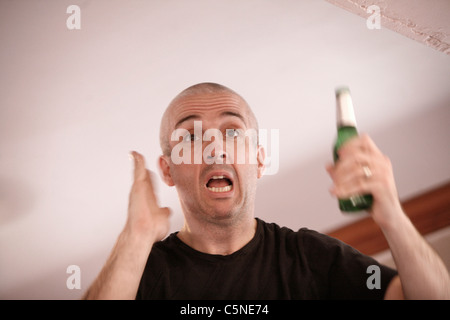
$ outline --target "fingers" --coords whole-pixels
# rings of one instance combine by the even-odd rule
[[[360,167],[354,169],[347,174],[348,175],[343,175],[343,179],[335,178],[334,181],[334,185],[330,189],[331,193],[339,198],[348,198],[354,195],[372,193],[373,190],[377,181],[366,175],[364,167]],[[367,170],[373,170],[371,169],[366,169]]]
[[[330,164],[326,168],[334,183],[330,191],[334,195],[340,198],[347,198],[354,195],[359,194],[373,193],[384,181],[391,173],[389,160],[381,152],[371,139],[367,135],[363,135],[349,141],[338,151],[339,157],[339,161],[334,165]]]
[[[164,207],[160,208],[162,213],[166,215],[168,218],[171,214],[171,209],[167,207]]]
[[[335,168],[331,169],[332,178],[342,183],[348,183],[356,179],[366,179],[375,174],[374,170],[377,170],[377,159],[370,156],[366,154],[354,154],[354,155],[345,157],[340,159]]]
[[[373,141],[367,134],[362,134],[359,136],[354,138],[347,141],[338,151],[339,158],[340,157],[350,153],[354,153],[356,151],[360,151],[367,154],[371,155],[382,154],[380,150]]]
[[[169,230],[170,222],[169,223],[170,209],[166,207],[160,208],[155,194],[151,176],[153,173],[146,168],[144,156],[133,150],[130,155],[134,163],[134,181],[129,195],[128,216],[126,228],[133,233],[150,237],[153,242],[161,240],[166,236]]]
[[[148,174],[145,165],[145,158],[140,154],[135,151],[130,151],[130,155],[134,162],[134,179],[135,181],[140,180],[144,180],[146,179]]]
[[[135,151],[131,151],[130,154],[134,161],[134,185],[136,186],[137,183],[141,182],[145,184],[145,188],[147,191],[148,197],[150,201],[156,204],[156,198],[152,181],[151,176],[151,172],[146,168],[144,156],[139,153]]]

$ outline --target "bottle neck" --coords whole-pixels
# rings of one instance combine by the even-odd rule
[[[349,90],[340,90],[336,95],[336,114],[337,126],[338,128],[345,127],[356,127],[356,120],[353,107],[352,99]]]
[[[342,135],[351,136],[356,135],[358,134],[357,129],[356,127],[352,126],[338,126],[338,135]]]

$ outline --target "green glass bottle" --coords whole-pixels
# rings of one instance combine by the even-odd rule
[[[348,87],[340,87],[335,90],[336,96],[336,106],[337,128],[337,138],[333,152],[335,164],[339,160],[337,152],[339,149],[345,142],[358,134],[356,127],[356,122],[351,95]],[[342,212],[354,212],[371,209],[373,199],[372,195],[367,194],[365,195],[357,195],[353,196],[348,199],[338,199],[339,207]]]

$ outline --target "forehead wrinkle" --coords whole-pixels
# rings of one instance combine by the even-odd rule
[[[180,99],[185,101],[179,101],[175,104],[173,106],[172,114],[176,115],[175,117],[171,117],[170,127],[173,128],[184,118],[191,116],[200,119],[203,113],[216,112],[221,114],[234,113],[242,115],[242,120],[247,118],[247,107],[244,101],[238,97],[229,95],[224,97],[214,97],[194,96],[184,97]],[[246,121],[243,122],[247,124]]]
[[[184,111],[180,111],[187,107],[190,111],[199,112],[203,111],[208,108],[209,109],[214,109],[224,107],[233,107],[237,109],[241,109],[241,100],[236,97],[228,96],[226,97],[216,97],[218,98],[204,97],[205,98],[196,97],[196,99],[188,99],[187,97],[183,97],[182,101],[178,101],[174,104],[173,108],[175,113],[181,113]]]
[[[214,115],[211,119],[227,118],[231,117],[237,119],[238,119],[242,122],[247,126],[248,124],[246,120],[247,118],[245,114],[242,114],[241,110],[237,108],[233,108],[223,107],[225,108],[210,109],[206,111],[208,113],[213,113]],[[192,121],[203,121],[205,114],[205,111],[202,107],[201,109],[191,109],[179,114],[177,117],[177,120],[174,120],[175,125],[173,126],[175,129],[185,122]]]

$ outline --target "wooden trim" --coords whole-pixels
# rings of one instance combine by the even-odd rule
[[[403,209],[417,229],[423,235],[440,229],[450,225],[450,182],[445,184],[427,192],[402,202]],[[367,255],[372,255],[389,248],[380,228],[374,222],[371,217],[367,217],[343,227],[327,232],[327,234],[341,240]]]

